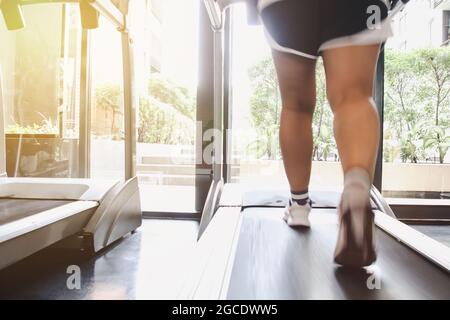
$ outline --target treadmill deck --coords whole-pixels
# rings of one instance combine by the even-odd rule
[[[31,199],[20,199],[0,198],[0,225],[6,224],[20,219],[25,218],[44,211],[51,209],[73,202],[72,200],[53,200]]]
[[[337,214],[335,209],[313,209],[311,216],[312,228],[291,228],[282,220],[283,208],[246,208],[242,213],[241,227],[230,277],[226,298],[231,299],[450,299],[450,275],[378,228],[377,233],[378,261],[368,269],[352,270],[343,269],[333,263],[333,253],[337,237]]]

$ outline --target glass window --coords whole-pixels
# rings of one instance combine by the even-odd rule
[[[231,182],[238,182],[247,184],[287,186],[287,180],[281,156],[279,144],[279,127],[281,103],[276,74],[271,55],[271,51],[267,43],[262,26],[248,26],[245,5],[235,5],[233,9],[232,18],[231,87],[232,128],[231,167]],[[319,59],[317,66],[317,104],[313,123],[314,143],[312,172],[310,185],[312,189],[321,190],[335,190],[340,188],[342,184],[342,175],[332,129],[332,114],[326,97],[323,64]]]
[[[195,149],[196,107],[198,44],[198,13],[200,1],[192,0],[165,0],[163,1],[150,1],[146,20],[150,28],[146,39],[149,43],[146,49],[149,53],[142,55],[148,59],[137,64],[145,69],[145,75],[141,77],[138,111],[136,169],[139,178],[142,195],[142,207],[144,211],[195,212]]]
[[[59,177],[76,177],[78,173],[78,139],[80,48],[81,31],[78,5],[46,4],[22,6],[26,27],[16,31],[8,31],[2,21],[0,25],[0,42],[2,46],[0,52],[0,70],[3,80],[6,153],[6,164],[8,176]]]
[[[431,6],[425,1],[411,0],[402,12],[402,21],[404,28],[397,30],[394,37],[387,42],[385,53],[385,82],[383,174],[383,194],[388,197],[413,198],[450,198],[450,47],[441,45],[442,28],[444,15],[441,8]],[[404,39],[406,45],[399,45],[399,39]],[[394,19],[394,26],[400,22]],[[435,21],[429,29],[430,21]]]
[[[445,10],[443,13],[443,40],[442,38],[443,43],[448,45],[448,41],[450,40],[450,10]]]
[[[113,179],[123,179],[125,170],[124,114],[123,70],[121,33],[107,20],[100,17],[100,27],[91,31],[90,48],[91,96],[90,115],[91,119],[90,162],[90,178]]]

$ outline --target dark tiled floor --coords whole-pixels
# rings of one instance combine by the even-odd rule
[[[184,268],[189,260],[190,253],[196,241],[198,223],[194,221],[152,220],[144,220],[138,232],[118,242],[106,250],[93,257],[83,257],[79,253],[63,251],[56,249],[46,249],[0,272],[0,299],[174,299],[182,284]],[[66,269],[71,265],[76,265],[80,267],[81,275],[81,288],[72,290],[67,289],[67,281],[70,276]]]

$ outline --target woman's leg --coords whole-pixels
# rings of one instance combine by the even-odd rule
[[[304,192],[308,190],[310,175],[313,144],[312,137],[312,122],[316,99],[315,72],[316,61],[291,54],[279,52],[274,50],[273,57],[278,77],[283,107],[282,108],[280,124],[280,143],[284,165],[290,186],[291,190],[294,194]]]
[[[371,181],[373,177],[379,141],[379,120],[376,107],[373,101],[373,87],[375,70],[379,52],[379,44],[369,46],[355,46],[326,50],[323,54],[327,86],[327,94],[334,116],[334,132],[344,173],[355,167],[364,169],[369,175]]]
[[[340,226],[338,240],[335,253],[335,261],[341,264],[358,267],[371,264],[376,258],[373,243],[373,215],[370,209],[369,194],[373,177],[379,141],[379,120],[377,112],[372,96],[374,77],[379,51],[379,45],[370,45],[368,46],[354,46],[327,50],[323,54],[327,83],[327,93],[334,116],[334,131],[344,174],[344,186],[340,206]]]

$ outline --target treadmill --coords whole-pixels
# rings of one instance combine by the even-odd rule
[[[377,261],[369,267],[360,269],[347,269],[333,264],[333,251],[337,239],[338,223],[337,207],[340,196],[338,192],[314,190],[310,192],[314,210],[310,213],[311,228],[291,228],[282,220],[284,208],[288,200],[289,190],[256,189],[238,184],[225,184],[214,215],[198,242],[189,277],[183,287],[180,298],[187,299],[231,299],[270,300],[323,299],[450,299],[450,248],[400,221],[394,216],[380,194],[373,188],[371,197],[377,229],[375,234],[378,256]]]
[[[273,299],[435,299],[450,299],[450,247],[408,225],[421,219],[419,214],[410,219],[406,208],[402,211],[402,216],[398,217],[377,189],[372,187],[371,202],[377,228],[375,233],[378,257],[374,265],[359,269],[347,269],[333,263],[333,254],[338,232],[338,218],[337,209],[340,197],[339,191],[310,190],[313,207],[310,217],[311,228],[291,228],[282,219],[289,193],[288,188],[275,189],[228,183],[224,184],[222,165],[223,142],[219,140],[212,169],[213,180],[202,215],[198,242],[186,280],[178,298],[183,299]],[[222,13],[229,1],[204,0],[213,27],[215,42],[215,128],[223,128],[221,99],[222,93]],[[448,227],[448,220],[444,219],[447,208],[442,207],[440,213],[442,219],[432,219],[428,222],[438,220]]]
[[[2,81],[0,72],[0,270],[12,265],[16,262],[47,247],[58,243],[58,247],[82,250],[92,254],[101,250],[121,238],[135,231],[142,223],[142,216],[137,176],[125,181],[115,180],[74,179],[70,178],[25,178],[7,177],[6,170],[5,134],[4,130]],[[24,27],[21,22],[20,15],[16,15],[19,3],[11,2],[10,6],[4,5],[1,9],[9,14],[4,16],[9,27],[14,28]],[[87,9],[91,10],[111,6],[110,2],[90,0]],[[117,13],[117,17],[122,17],[122,13]],[[99,18],[95,12],[94,17]]]
[[[134,232],[142,224],[142,213],[140,207],[138,181],[136,177],[125,181],[101,181],[89,179],[29,178],[15,178],[1,177],[0,182],[0,270],[30,255],[51,245],[58,243],[61,248],[81,250],[89,254],[97,252],[130,233]]]

